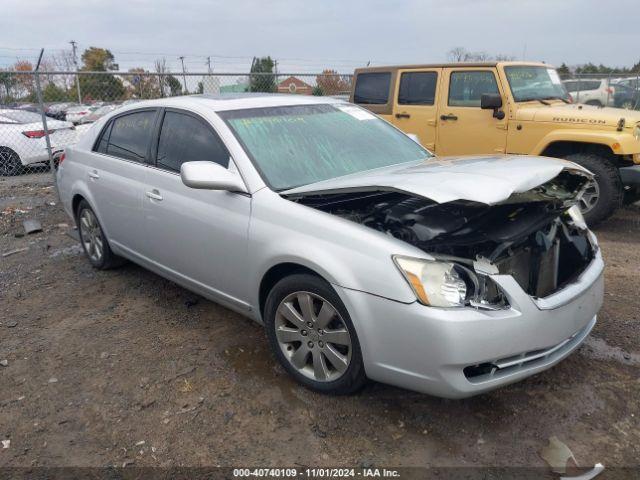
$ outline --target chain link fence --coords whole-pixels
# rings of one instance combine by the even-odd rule
[[[252,73],[248,74],[228,73],[196,73],[102,72],[50,72],[40,71],[12,72],[2,71],[0,75],[0,177],[54,172],[65,147],[73,144],[102,116],[124,105],[143,100],[192,94],[231,95],[248,92],[262,92],[341,97],[347,100],[351,87],[352,76],[328,72],[318,74]]]
[[[99,72],[37,71],[13,72],[1,71],[0,76],[0,177],[34,174],[54,171],[65,147],[74,144],[91,125],[102,116],[124,105],[142,100],[192,94],[224,95],[251,92],[262,92],[330,96],[348,99],[353,75],[327,72],[317,74],[299,73],[154,73],[139,71],[120,72],[112,71]],[[563,75],[562,80],[574,102],[640,110],[640,74],[612,74],[596,74]]]

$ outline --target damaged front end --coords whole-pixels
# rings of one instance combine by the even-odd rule
[[[442,203],[398,189],[382,189],[374,187],[352,191],[285,195],[288,199],[349,220],[390,235],[417,247],[431,255],[436,261],[430,264],[424,260],[395,257],[395,261],[421,302],[433,306],[473,306],[478,308],[497,309],[508,307],[508,299],[489,276],[497,274],[511,275],[529,296],[541,298],[551,295],[576,279],[594,258],[597,247],[583,220],[576,204],[591,178],[582,170],[563,169],[555,178],[525,192],[513,194],[503,201],[493,205],[464,200]],[[433,283],[439,287],[427,292],[429,283],[423,281],[425,276],[439,276]]]

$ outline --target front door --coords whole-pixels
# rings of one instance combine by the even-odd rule
[[[437,86],[442,69],[422,69],[418,70],[400,70],[395,95],[394,108],[392,120],[395,125],[406,133],[416,134],[421,144],[429,150],[434,151],[436,140],[437,113],[438,108],[436,100],[438,92]]]
[[[483,154],[504,153],[506,147],[507,125],[508,111],[502,120],[495,118],[493,110],[481,110],[480,105],[482,94],[500,94],[503,99],[503,108],[506,108],[506,98],[498,81],[496,74],[492,69],[462,68],[449,68],[444,70],[443,88],[439,96],[438,122],[435,152],[440,155]]]
[[[243,308],[248,297],[247,272],[248,227],[250,215],[251,197],[245,194],[223,191],[201,190],[187,187],[182,183],[179,172],[181,164],[188,161],[211,161],[233,169],[228,151],[214,130],[204,119],[189,112],[167,109],[163,115],[157,146],[154,150],[155,165],[149,168],[144,199],[144,207],[149,259],[159,268],[182,283],[187,283],[194,289],[214,297],[218,300]]]

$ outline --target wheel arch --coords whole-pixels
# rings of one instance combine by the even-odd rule
[[[278,263],[270,267],[262,276],[259,287],[258,298],[260,319],[262,319],[264,314],[264,309],[269,293],[276,284],[285,277],[295,274],[304,273],[312,275],[327,281],[322,275],[313,269],[300,263],[290,261]]]

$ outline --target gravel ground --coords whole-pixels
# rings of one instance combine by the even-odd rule
[[[638,466],[640,462],[640,345],[638,335],[640,320],[640,207],[624,208],[596,230],[606,259],[606,300],[598,323],[586,344],[557,367],[512,386],[467,400],[445,400],[373,383],[353,397],[332,397],[316,394],[296,385],[272,359],[262,327],[132,264],[105,273],[94,270],[84,258],[67,219],[45,174],[0,180],[0,253],[26,249],[0,259],[0,441],[0,467],[67,466],[459,466],[533,466],[547,468],[539,453],[553,435],[570,447],[581,466]],[[41,220],[44,232],[16,238],[26,217]]]

